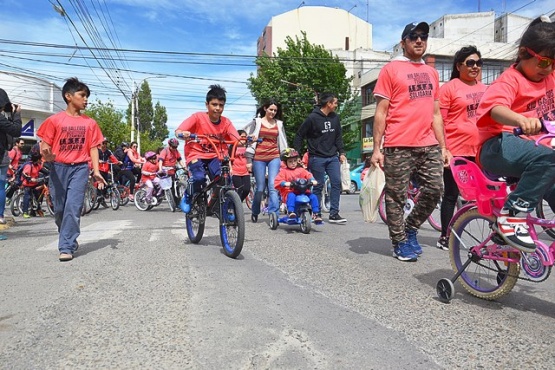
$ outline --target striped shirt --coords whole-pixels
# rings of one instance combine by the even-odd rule
[[[262,125],[259,134],[259,138],[264,139],[256,146],[256,150],[254,160],[259,161],[263,161],[267,162],[279,157],[278,138],[278,126],[274,125],[271,129]]]

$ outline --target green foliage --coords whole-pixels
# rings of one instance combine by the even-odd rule
[[[353,97],[350,87],[351,77],[346,76],[346,68],[337,57],[320,45],[310,44],[304,32],[302,39],[287,37],[286,42],[286,49],[278,48],[277,52],[273,57],[265,55],[257,58],[258,72],[256,76],[251,75],[247,83],[252,94],[260,105],[270,98],[274,98],[282,104],[283,118],[289,143],[293,142],[294,137],[299,127],[313,109],[316,102],[317,93],[330,92],[336,94],[340,103],[340,110],[336,113],[340,114],[344,133],[343,138],[347,149],[359,144],[356,140],[360,135],[360,108],[360,100]],[[355,129],[349,126],[354,123]]]
[[[154,113],[152,126],[148,136],[153,140],[156,139],[164,138],[168,137],[169,133],[168,127],[167,127],[166,123],[168,119],[167,112],[166,108],[159,103],[161,102],[157,102],[154,108]]]
[[[96,120],[96,121],[100,127],[103,134],[110,141],[112,149],[123,141],[129,141],[130,135],[130,128],[128,124],[124,122],[123,118],[124,118],[123,112],[116,110],[112,102],[103,103],[98,99],[95,103],[89,104],[85,113],[88,116]]]

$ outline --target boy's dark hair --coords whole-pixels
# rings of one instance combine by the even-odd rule
[[[532,21],[522,36],[519,45],[519,53],[516,61],[517,63],[522,59],[526,60],[533,57],[530,53],[521,51],[521,48],[528,48],[537,53],[545,52],[545,56],[551,58],[555,58],[555,24],[550,21],[549,17],[545,16],[541,16]]]
[[[211,100],[215,99],[226,102],[226,91],[221,85],[217,84],[214,85],[210,85],[209,88],[211,90],[209,90],[206,96],[206,101],[208,104]]]
[[[466,58],[471,55],[476,54],[481,58],[481,54],[475,46],[470,45],[461,48],[460,50],[455,53],[450,80],[452,80],[456,78],[460,78],[460,72],[457,68],[458,63],[463,63]]]
[[[90,95],[90,91],[87,85],[84,83],[80,81],[75,77],[71,77],[73,78],[68,78],[63,86],[62,91],[62,96],[66,104],[68,103],[66,96],[65,98],[66,93],[70,93],[72,95],[79,91],[82,91],[86,92],[88,98]]]
[[[323,107],[328,103],[333,101],[336,97],[335,94],[325,92],[327,93],[324,93],[320,94],[319,101],[320,106]]]

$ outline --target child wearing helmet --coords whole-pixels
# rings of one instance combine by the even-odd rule
[[[145,184],[147,188],[146,191],[146,200],[150,203],[155,184],[158,184],[159,180],[156,174],[158,170],[157,157],[156,152],[149,151],[144,155],[145,161],[142,167],[141,173],[142,175],[141,179],[141,183]]]
[[[306,179],[314,185],[318,184],[317,183],[312,174],[307,170],[301,166],[299,166],[299,153],[294,149],[288,148],[281,152],[280,158],[286,165],[281,167],[279,172],[274,181],[274,185],[280,192],[282,200],[286,200],[287,210],[290,218],[296,218],[295,209],[295,202],[296,194],[294,189],[292,189],[292,183],[299,179]],[[316,195],[307,190],[306,193],[309,197],[313,214],[317,215],[314,221],[317,223],[321,223],[320,208]]]

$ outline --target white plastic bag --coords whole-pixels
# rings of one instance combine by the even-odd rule
[[[385,185],[385,175],[382,169],[378,166],[371,166],[366,176],[365,177],[359,197],[359,204],[361,208],[365,222],[374,222],[377,220],[379,201],[379,199]]]
[[[350,189],[350,182],[351,184],[350,175],[350,167],[349,163],[346,161],[342,163],[341,164],[341,177],[342,191],[349,191]]]

